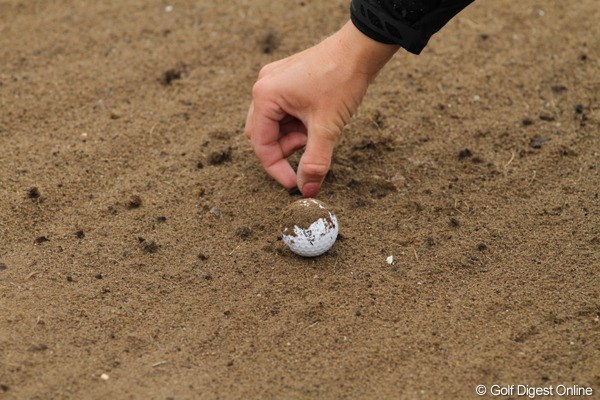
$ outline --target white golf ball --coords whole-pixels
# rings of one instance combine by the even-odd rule
[[[282,240],[291,251],[303,257],[313,257],[321,255],[330,249],[335,242],[338,234],[338,222],[335,214],[321,201],[314,199],[301,199],[293,203],[284,210],[284,227],[282,236]]]

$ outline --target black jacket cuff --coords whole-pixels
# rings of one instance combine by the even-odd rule
[[[438,5],[431,9],[425,9],[417,19],[409,21],[405,20],[398,14],[392,15],[386,11],[374,1],[364,0],[351,0],[351,19],[354,25],[363,33],[373,39],[382,43],[399,45],[413,54],[419,54],[427,44],[432,35],[439,31],[450,19],[475,0],[441,0]],[[397,0],[386,0],[393,6],[401,2]]]

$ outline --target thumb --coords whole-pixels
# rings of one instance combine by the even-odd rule
[[[317,195],[320,190],[323,181],[330,168],[334,147],[341,134],[341,130],[337,128],[331,129],[326,128],[324,125],[316,123],[308,126],[308,137],[305,151],[300,160],[297,173],[297,184],[304,197],[313,197]]]

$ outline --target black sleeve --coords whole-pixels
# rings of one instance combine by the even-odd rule
[[[408,51],[418,55],[427,44],[431,36],[438,31],[451,19],[474,0],[352,0],[351,7],[351,19],[355,26],[362,32],[373,39],[383,43],[400,45]]]

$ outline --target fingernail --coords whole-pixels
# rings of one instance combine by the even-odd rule
[[[311,182],[304,184],[302,188],[302,193],[304,197],[315,197],[318,193],[320,188],[320,184],[315,182]]]

